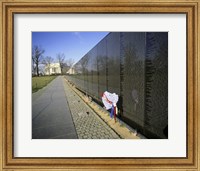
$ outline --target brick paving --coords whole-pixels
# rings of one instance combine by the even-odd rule
[[[104,121],[88,106],[83,101],[69,86],[66,82],[66,81],[63,77],[63,83],[66,96],[69,106],[73,120],[76,130],[77,134],[79,139],[120,139],[120,138]]]

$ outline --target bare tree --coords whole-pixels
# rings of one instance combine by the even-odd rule
[[[34,73],[36,68],[36,73],[38,77],[39,75],[39,65],[42,61],[43,56],[42,56],[45,51],[44,49],[36,45],[34,46],[33,46],[32,50],[32,54],[33,68]]]
[[[50,66],[54,59],[50,56],[46,56],[43,61],[43,64],[45,64],[45,68],[49,71],[48,72],[50,76]]]
[[[81,66],[82,73],[84,76],[87,72],[88,74],[88,69],[87,68],[89,61],[90,56],[89,55],[85,55],[79,62]]]
[[[73,66],[74,62],[75,61],[71,58],[66,60],[66,65],[67,65],[69,69]]]
[[[58,53],[56,56],[57,59],[60,65],[61,69],[61,74],[63,74],[63,69],[65,65],[65,57],[64,53]]]
[[[32,57],[32,75],[34,76],[36,72],[35,62],[34,61]]]
[[[70,59],[65,60],[65,62],[63,66],[63,73],[67,73],[68,70],[69,72],[70,67],[71,69],[74,63],[74,60],[70,58]]]

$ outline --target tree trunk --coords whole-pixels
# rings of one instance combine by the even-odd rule
[[[63,68],[61,66],[61,75],[63,75]]]
[[[38,65],[40,64],[36,63],[36,68],[37,76],[39,76],[39,66]]]

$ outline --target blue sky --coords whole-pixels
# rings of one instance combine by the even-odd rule
[[[56,54],[60,53],[64,53],[66,58],[64,59],[74,59],[74,62],[76,62],[80,59],[91,49],[102,39],[109,33],[107,32],[32,32],[32,46],[37,45],[41,46],[45,51],[44,56],[50,56],[56,60]]]

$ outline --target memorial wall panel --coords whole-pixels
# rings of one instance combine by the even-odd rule
[[[120,94],[120,76],[119,78],[120,72],[120,33],[115,32],[111,34],[110,34],[106,37],[107,45],[107,77],[108,87],[107,91],[108,91],[112,93]]]
[[[144,123],[144,112],[145,85],[145,33],[137,33],[139,32],[132,33],[124,32],[126,33],[121,33],[121,46],[122,46],[121,50],[124,51],[120,54],[124,55],[122,57],[124,61],[123,72],[124,78],[122,86],[123,86],[123,90],[122,94],[123,100],[123,115],[133,121],[137,124],[143,127]]]
[[[106,38],[105,38],[97,45],[97,49],[98,65],[98,73],[99,89],[99,98],[101,101],[101,97],[100,97],[102,93],[106,91],[108,89],[107,86],[107,68],[108,70],[107,65],[107,45]]]
[[[168,33],[166,32],[150,32],[146,33],[146,104],[145,127],[148,131],[152,132],[158,136],[161,137],[165,138],[168,136],[163,133],[166,128],[167,130],[168,124]]]

